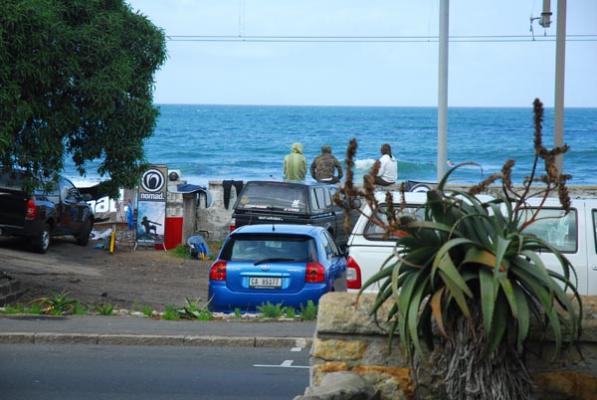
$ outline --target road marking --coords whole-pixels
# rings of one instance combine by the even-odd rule
[[[276,365],[258,364],[253,364],[254,367],[273,368],[301,368],[306,369],[310,368],[309,366],[291,365],[293,364],[293,360],[284,360],[280,365]]]
[[[292,349],[291,347],[291,352],[298,352],[302,351],[302,347],[293,347]]]

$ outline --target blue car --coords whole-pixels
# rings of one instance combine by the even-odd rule
[[[259,306],[268,302],[285,306],[298,308],[312,300],[316,305],[322,295],[331,291],[346,291],[346,258],[340,253],[328,231],[321,227],[306,225],[273,225],[248,225],[237,229],[229,235],[224,243],[217,260],[211,265],[209,275],[209,308],[214,311],[231,311],[238,307],[243,311],[253,311]]]

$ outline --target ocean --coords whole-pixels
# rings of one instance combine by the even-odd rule
[[[339,160],[343,161],[349,140],[356,137],[358,143],[357,162],[357,183],[378,157],[381,144],[389,143],[399,163],[399,180],[436,181],[437,112],[435,108],[383,107],[280,106],[188,105],[158,105],[160,113],[154,135],[145,142],[146,159],[151,163],[167,164],[170,169],[180,169],[183,178],[192,183],[203,184],[215,179],[251,180],[256,179],[282,179],[282,163],[293,142],[303,142],[308,165],[319,154],[322,144],[330,145]],[[501,169],[502,164],[509,159],[517,161],[513,177],[516,183],[529,174],[533,156],[533,113],[531,105],[527,108],[450,108],[448,114],[448,158],[450,163],[475,162],[481,167],[467,166],[454,175],[453,182],[474,183]],[[597,109],[572,108],[565,110],[564,141],[571,147],[564,159],[564,172],[572,175],[571,185],[597,184]],[[553,109],[545,109],[543,136],[545,145],[553,142]],[[98,179],[91,162],[88,174],[85,178],[78,177],[71,163],[67,162],[65,174],[77,181]]]

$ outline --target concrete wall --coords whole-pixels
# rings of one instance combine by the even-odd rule
[[[204,198],[201,198],[197,214],[197,231],[203,230],[209,232],[209,240],[223,240],[229,232],[229,228],[234,204],[237,198],[236,188],[231,188],[231,194],[228,210],[224,206],[224,193],[222,181],[209,181],[208,188],[212,196],[213,202],[212,206],[208,208],[205,207]]]
[[[327,374],[342,371],[349,371],[360,375],[380,392],[382,399],[413,399],[415,386],[411,379],[409,366],[396,338],[391,353],[388,347],[388,339],[384,332],[385,325],[378,326],[369,314],[375,295],[369,294],[362,295],[357,305],[355,293],[331,293],[324,296],[320,302],[315,336],[311,353],[311,371],[310,380],[311,386],[317,386]],[[584,299],[585,317],[581,347],[585,360],[581,360],[576,351],[569,351],[564,354],[563,362],[552,363],[549,356],[529,358],[532,376],[539,389],[537,399],[571,399],[588,400],[597,398],[597,297],[588,297]]]

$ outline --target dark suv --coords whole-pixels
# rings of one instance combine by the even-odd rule
[[[0,235],[21,236],[29,238],[32,250],[41,253],[46,253],[50,243],[50,236],[63,235],[73,235],[79,245],[85,246],[88,242],[94,219],[93,213],[83,197],[75,186],[67,178],[60,178],[49,191],[41,190],[35,190],[30,194],[23,189],[23,174],[18,172],[0,174]]]
[[[231,226],[231,230],[241,226],[253,224],[309,224],[323,227],[331,234],[337,245],[344,248],[348,235],[343,229],[344,216],[344,210],[333,203],[333,196],[338,189],[336,186],[317,183],[284,182],[268,181],[249,181],[243,188],[235,203]]]

